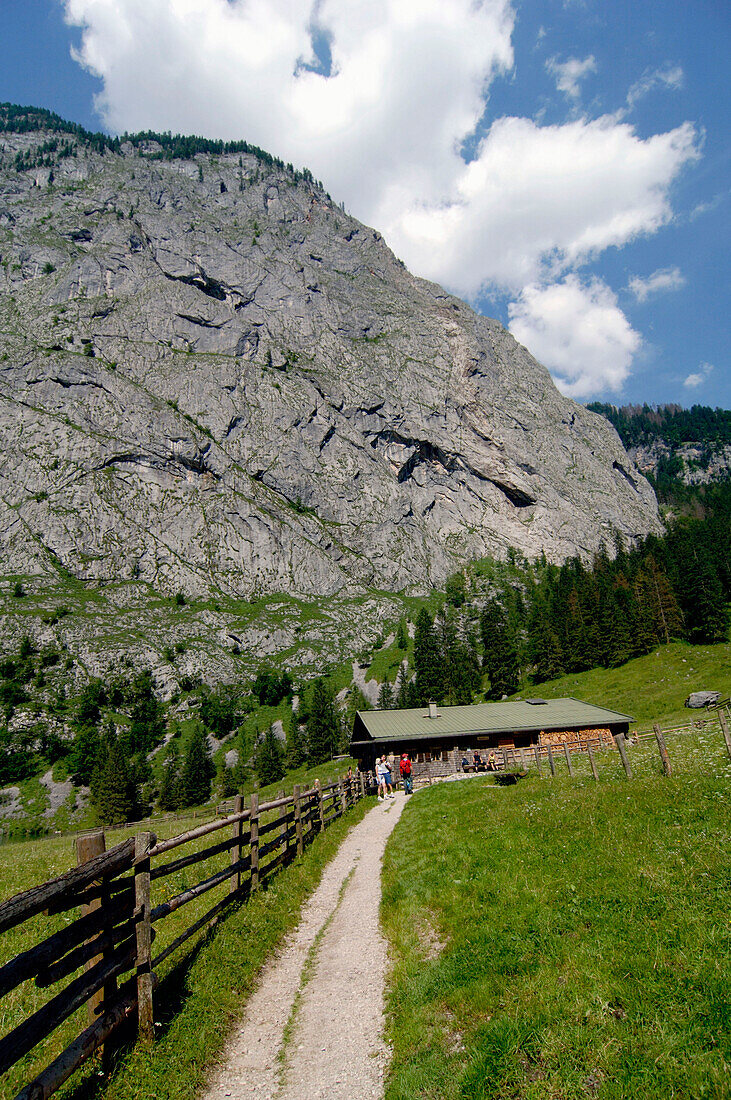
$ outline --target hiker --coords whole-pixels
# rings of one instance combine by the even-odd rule
[[[378,796],[380,802],[386,799],[387,788],[389,797],[393,797],[391,782],[391,776],[386,761],[386,757],[382,756],[376,763],[376,775],[378,782]]]
[[[475,749],[473,756],[473,764],[476,771],[484,769],[484,765],[481,757],[478,751]]]
[[[496,761],[495,756],[492,751],[489,755],[487,763],[487,771],[496,771]]]
[[[405,794],[409,795],[413,792],[412,771],[412,767],[410,759],[407,753],[403,753],[400,760],[399,769],[403,782]]]
[[[470,765],[466,753],[462,755],[461,767],[463,772],[466,772]]]
[[[390,757],[391,758],[383,756],[382,760],[385,766],[385,783],[388,791],[388,795],[390,798],[394,798],[392,775],[393,770],[393,763],[394,759],[392,753]]]

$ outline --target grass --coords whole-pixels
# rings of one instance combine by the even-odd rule
[[[386,1092],[386,1100],[560,1097],[564,1100],[676,1097],[727,1097],[731,1095],[731,832],[728,806],[731,766],[719,732],[671,737],[667,746],[676,771],[672,779],[661,777],[656,747],[648,743],[629,749],[635,779],[624,779],[616,752],[597,754],[600,782],[593,781],[583,760],[574,779],[568,779],[564,763],[556,780],[531,776],[515,786],[501,789],[482,778],[432,787],[411,800],[388,844],[384,864],[383,920],[395,960],[387,1000],[393,1057]]]
[[[655,722],[665,725],[688,721],[691,716],[704,717],[706,712],[684,709],[684,700],[691,692],[707,688],[720,691],[725,697],[731,689],[731,644],[726,643],[710,646],[696,646],[681,642],[675,642],[657,649],[648,655],[635,659],[616,669],[594,669],[584,673],[566,675],[549,682],[532,686],[521,694],[533,694],[548,698],[571,696],[632,715],[640,726],[648,726]]]

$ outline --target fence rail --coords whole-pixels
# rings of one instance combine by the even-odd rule
[[[0,1000],[28,981],[43,989],[72,980],[0,1040],[0,1075],[5,1074],[84,1004],[88,1004],[89,1025],[39,1074],[20,1091],[15,1100],[47,1100],[82,1063],[107,1043],[122,1023],[137,1013],[138,1035],[149,1042],[154,1038],[154,997],[160,965],[230,908],[266,884],[273,875],[302,853],[309,841],[366,794],[363,782],[355,777],[305,790],[295,787],[293,793],[260,805],[255,793],[248,809],[237,796],[231,813],[161,842],[147,830],[104,851],[104,832],[85,837],[78,849],[80,865],[61,876],[0,903],[0,933],[13,929],[43,913],[72,914],[70,923],[0,966]],[[153,957],[152,948],[159,924],[173,913],[206,894],[222,887],[227,891],[216,902]],[[200,880],[153,904],[153,891],[200,864]],[[210,837],[215,839],[201,849],[162,860],[167,854]],[[205,866],[208,862],[227,858],[224,866]],[[223,840],[214,834],[228,832]]]

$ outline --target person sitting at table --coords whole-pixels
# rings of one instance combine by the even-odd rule
[[[482,759],[478,751],[476,749],[473,755],[473,764],[476,770],[481,769],[484,767]]]
[[[495,756],[492,751],[489,755],[487,763],[487,770],[492,771],[496,771],[496,763]]]
[[[470,767],[469,762],[466,754],[463,754],[461,765],[463,771],[465,771]]]

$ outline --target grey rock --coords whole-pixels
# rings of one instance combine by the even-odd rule
[[[654,495],[605,420],[558,394],[547,371],[501,327],[438,287],[410,275],[377,233],[344,214],[321,189],[248,156],[197,156],[193,162],[150,160],[159,150],[100,155],[82,147],[55,167],[53,185],[41,170],[16,172],[11,158],[48,134],[3,135],[0,193],[0,427],[4,459],[0,475],[0,569],[7,574],[74,577],[89,581],[139,580],[165,592],[256,598],[282,592],[308,597],[427,588],[479,555],[505,556],[511,547],[531,557],[589,556],[618,533],[628,542],[661,529]],[[289,640],[262,631],[262,652],[274,652]]]
[[[721,697],[721,693],[717,691],[707,690],[691,693],[686,699],[684,705],[688,708],[701,708],[711,706],[718,702]]]

